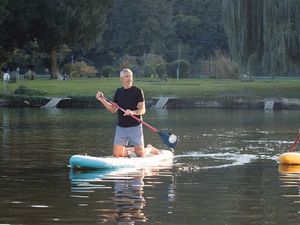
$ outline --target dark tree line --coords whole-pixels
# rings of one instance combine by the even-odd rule
[[[84,56],[92,60],[100,67],[106,65],[114,65],[125,56],[142,57],[148,54],[156,55],[169,62],[176,60],[178,56],[179,46],[181,51],[181,57],[188,61],[196,61],[213,53],[215,49],[224,49],[226,45],[226,38],[223,31],[221,13],[221,0],[103,0],[99,1],[89,0],[46,0],[42,1],[36,0],[29,1],[9,0],[0,0],[0,33],[0,62],[14,61],[14,66],[24,60],[28,64],[37,64],[37,59],[47,64],[54,76],[58,71],[57,63],[66,51],[76,56]]]
[[[191,62],[207,57],[213,54],[216,49],[226,50],[227,40],[222,23],[222,0],[115,0],[113,8],[108,17],[107,24],[108,28],[104,33],[104,42],[97,56],[101,55],[106,59],[109,64],[115,61],[126,54],[139,57],[149,53],[159,55],[169,62],[177,60],[180,46],[182,58]]]
[[[262,74],[276,74],[287,75],[294,71],[299,71],[299,17],[300,5],[297,0],[127,0],[33,0],[29,1],[9,0],[0,0],[0,66],[7,66],[13,69],[17,66],[41,66],[50,68],[52,76],[55,77],[62,65],[71,61],[71,57],[85,57],[95,62],[98,69],[105,66],[111,66],[115,68],[131,63],[143,66],[143,71],[152,74],[154,64],[157,70],[165,72],[164,64],[182,65],[182,68],[187,68],[189,63],[193,63],[211,57],[215,52],[229,54],[233,61],[238,63],[241,72],[250,72],[255,75]]]

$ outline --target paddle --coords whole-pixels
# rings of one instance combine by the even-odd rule
[[[294,151],[296,149],[298,141],[300,140],[300,129],[299,132],[294,141],[294,142],[290,148],[289,151],[290,152]]]
[[[164,131],[160,131],[154,127],[145,122],[141,119],[137,117],[134,115],[128,115],[130,116],[134,119],[141,123],[151,130],[153,132],[158,134],[163,142],[165,144],[169,147],[171,148],[175,148],[178,141],[178,140],[177,136],[168,132]],[[125,109],[122,108],[117,104],[106,98],[105,98],[106,100],[120,110],[124,112],[125,112]]]

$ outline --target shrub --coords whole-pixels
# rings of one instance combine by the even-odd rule
[[[47,93],[43,91],[32,89],[30,89],[23,85],[19,86],[15,91],[15,94],[21,95],[36,96],[46,95]]]
[[[156,68],[156,73],[161,77],[167,74],[167,69],[166,64],[162,63],[161,63],[157,65]]]
[[[93,67],[88,65],[83,61],[82,61],[71,64],[65,64],[63,68],[63,72],[67,74],[71,77],[76,78],[82,78],[86,77],[90,78],[92,77],[96,77],[97,70]]]
[[[178,66],[179,64],[179,78],[187,78],[188,76],[189,65],[188,61],[184,60],[176,60],[169,64],[168,64],[167,68],[168,74],[170,77],[174,77],[175,79],[177,76],[177,72]]]
[[[143,73],[144,77],[150,77],[154,75],[155,73],[155,68],[153,66],[149,65],[145,65],[143,68]]]
[[[115,72],[115,68],[113,66],[107,65],[108,66],[103,66],[101,69],[101,76],[107,77],[111,77],[114,73]]]
[[[239,71],[238,67],[229,57],[224,55],[219,52],[216,52],[215,59],[216,66],[217,72],[216,71],[218,78],[226,78],[235,79],[239,77]]]

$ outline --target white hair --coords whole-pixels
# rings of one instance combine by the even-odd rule
[[[132,77],[133,75],[133,73],[130,69],[126,68],[124,69],[120,72],[120,77],[123,77],[123,74],[127,73],[131,75]]]

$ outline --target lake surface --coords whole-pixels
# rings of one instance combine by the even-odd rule
[[[237,225],[280,224],[289,225],[300,224],[300,173],[290,173],[292,168],[279,168],[276,160],[278,155],[288,150],[297,134],[300,124],[299,111],[217,110],[213,109],[201,110],[176,110],[148,111],[144,120],[159,129],[169,129],[181,139],[175,150],[174,163],[172,167],[76,172],[67,167],[69,158],[74,154],[87,154],[95,156],[110,155],[114,132],[115,116],[103,110],[95,109],[60,109],[48,110],[24,109],[0,109],[1,122],[0,176],[0,224],[26,225],[71,224],[83,225],[104,224],[170,224]],[[165,147],[157,135],[144,128],[146,141],[161,149]]]

